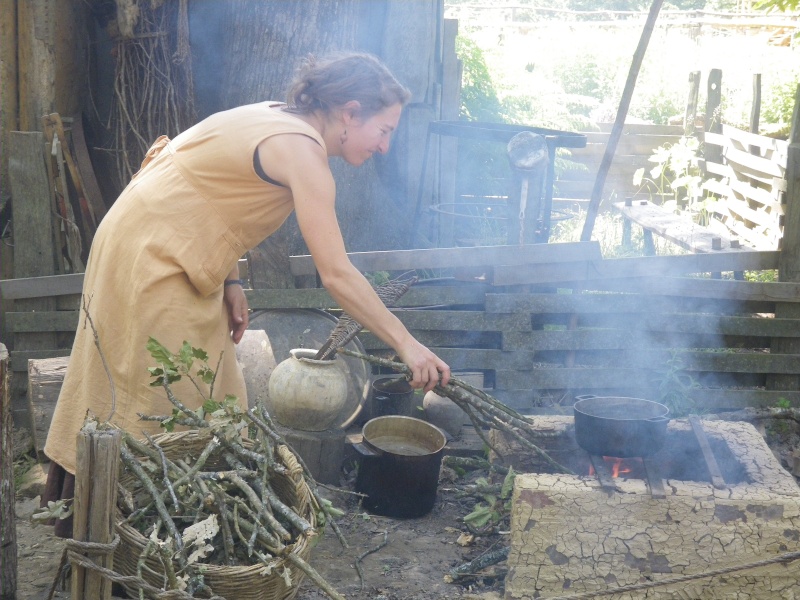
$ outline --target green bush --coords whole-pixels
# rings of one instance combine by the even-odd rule
[[[793,76],[777,83],[763,90],[761,110],[761,122],[767,123],[784,124],[790,125],[798,87],[800,84],[800,70],[795,70]]]

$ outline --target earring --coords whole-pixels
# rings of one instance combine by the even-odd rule
[[[340,136],[340,144],[344,145],[343,144],[347,141],[347,133],[346,128]]]

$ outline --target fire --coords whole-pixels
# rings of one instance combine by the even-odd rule
[[[630,461],[626,461],[626,459],[615,457],[603,456],[603,461],[611,465],[611,477],[616,478],[634,472],[634,468]],[[589,464],[589,476],[595,476],[595,471],[593,465]]]

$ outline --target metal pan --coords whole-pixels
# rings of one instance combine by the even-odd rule
[[[620,457],[647,457],[658,451],[663,445],[665,441],[669,410],[665,405],[644,399],[620,397],[578,396],[574,405],[575,433],[577,443],[588,452],[594,455]]]

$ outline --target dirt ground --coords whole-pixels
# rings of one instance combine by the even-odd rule
[[[460,498],[459,486],[466,482],[444,468],[436,503],[431,513],[422,518],[402,520],[370,515],[362,511],[353,496],[330,493],[330,500],[348,513],[338,521],[350,548],[344,548],[330,529],[311,553],[311,563],[336,589],[350,600],[445,600],[450,599],[499,600],[502,596],[502,565],[493,568],[492,575],[459,583],[446,583],[443,578],[448,571],[487,552],[507,545],[509,537],[501,532],[477,537],[472,544],[461,546],[459,536],[466,531],[462,518],[474,508],[475,498]],[[51,527],[31,525],[30,516],[38,504],[38,498],[17,497],[18,600],[45,600],[57,573],[64,542],[53,536]],[[800,452],[800,437],[796,423],[789,422],[763,430],[767,442],[784,467],[790,468],[794,454]],[[306,580],[297,596],[298,600],[321,600],[327,596]],[[58,592],[55,597],[61,599],[69,598],[68,592]],[[363,576],[354,568],[358,561]]]
[[[465,529],[462,518],[472,510],[476,499],[456,499],[457,491],[448,480],[449,470],[445,470],[435,506],[426,517],[411,519],[396,519],[366,514],[361,510],[355,498],[349,495],[326,493],[336,506],[348,512],[337,521],[350,548],[344,548],[329,528],[311,554],[311,563],[336,589],[350,600],[433,600],[459,598],[498,600],[502,595],[502,578],[485,578],[458,584],[445,583],[444,576],[448,570],[475,558],[488,549],[497,549],[507,544],[508,536],[500,534],[478,537],[471,545],[463,546],[456,541]],[[64,542],[52,535],[52,527],[31,525],[30,516],[38,505],[38,498],[17,498],[18,600],[45,600],[56,576]],[[296,598],[300,600],[320,600],[328,597],[306,579]],[[71,595],[58,589],[55,598],[66,599]],[[362,554],[381,546],[358,561]],[[357,559],[363,579],[355,567]]]

